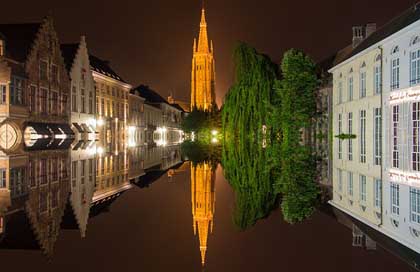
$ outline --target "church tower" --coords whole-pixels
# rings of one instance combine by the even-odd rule
[[[213,230],[213,220],[215,209],[215,177],[214,172],[210,164],[205,163],[195,166],[191,164],[191,185],[192,205],[193,225],[194,235],[198,235],[200,247],[201,261],[203,266],[205,266],[208,236]]]
[[[191,110],[194,108],[201,110],[211,111],[215,103],[215,65],[213,43],[211,40],[210,47],[207,32],[207,24],[205,16],[205,10],[203,5],[200,26],[200,31],[197,45],[197,39],[194,39],[193,50],[192,69],[191,92]]]

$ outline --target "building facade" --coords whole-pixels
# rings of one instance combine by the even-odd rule
[[[91,141],[91,142],[95,141],[96,135],[96,108],[95,106],[96,102],[95,83],[90,68],[89,54],[84,36],[82,36],[79,43],[73,44],[65,44],[61,45],[61,48],[71,82],[70,110],[71,110],[70,122],[76,135],[75,145],[76,144],[81,141],[87,142]]]
[[[47,17],[41,23],[29,24],[0,25],[0,32],[3,38],[0,42],[1,46],[0,67],[0,90],[2,99],[0,104],[1,130],[0,144],[4,151],[15,151],[20,147],[32,147],[40,137],[51,141],[43,141],[44,148],[54,148],[59,145],[57,139],[71,138],[73,133],[69,126],[70,115],[69,106],[70,82],[61,53],[59,41],[51,18]]]
[[[215,83],[216,79],[215,64],[213,43],[211,40],[209,48],[209,43],[207,29],[207,25],[204,8],[203,7],[201,17],[199,38],[198,39],[198,45],[196,39],[194,39],[193,51],[192,68],[191,91],[191,110],[195,108],[202,110],[211,111],[216,104],[215,99]]]

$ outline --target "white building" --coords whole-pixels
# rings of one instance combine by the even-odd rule
[[[366,77],[359,76],[360,80],[364,79],[366,86],[366,90],[372,89],[381,93],[375,101],[362,100],[357,102],[351,109],[356,110],[366,109],[366,119],[362,113],[359,118],[366,120],[365,126],[361,121],[355,127],[360,130],[356,135],[359,140],[366,138],[366,145],[354,153],[358,156],[362,156],[363,148],[366,149],[366,164],[356,166],[355,171],[366,177],[366,182],[362,180],[366,191],[359,192],[359,202],[362,197],[375,209],[361,212],[348,207],[343,200],[348,197],[339,193],[346,188],[345,172],[351,167],[352,163],[343,163],[339,153],[342,144],[338,139],[334,144],[334,168],[336,172],[333,177],[334,189],[334,196],[331,203],[336,207],[420,254],[420,5],[415,5],[362,41],[338,67],[342,67],[347,63],[355,62],[364,56],[368,56],[370,60],[366,64]],[[334,68],[334,93],[335,99],[340,100],[343,95],[341,91],[342,87],[337,68]],[[340,131],[340,119],[345,120],[340,106],[334,109],[335,126],[334,133]],[[382,122],[377,122],[381,117],[382,112],[384,117]],[[382,165],[378,167],[374,164],[382,161]],[[380,157],[383,150],[383,158]]]
[[[82,147],[85,144],[92,144],[96,137],[95,130],[96,130],[95,103],[95,85],[92,74],[90,71],[90,66],[89,55],[84,35],[82,36],[80,42],[75,44],[64,44],[60,46],[71,81],[71,119],[72,127],[76,134],[76,140],[74,143],[77,147],[77,149]]]

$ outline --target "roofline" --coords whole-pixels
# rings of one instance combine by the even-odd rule
[[[122,85],[126,88],[130,90],[132,89],[132,85],[129,84],[115,79],[102,74],[96,71],[91,68],[92,74],[94,78],[96,77],[101,79],[112,83],[116,83]]]
[[[387,42],[392,39],[393,39],[402,34],[401,32],[405,31],[410,30],[418,25],[420,26],[420,20],[418,20],[403,28],[389,36],[388,36],[367,48],[358,53],[350,58],[347,59],[328,70],[329,73],[331,73],[335,70],[340,68],[342,66],[352,61],[356,58],[363,54],[365,54],[370,50],[379,48],[383,43]]]

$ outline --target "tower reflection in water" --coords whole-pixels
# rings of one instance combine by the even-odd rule
[[[57,240],[61,230],[79,230],[82,238],[86,237],[88,220],[106,210],[114,200],[124,192],[132,188],[133,184],[139,185],[143,182],[150,182],[149,174],[157,172],[165,173],[172,168],[181,165],[181,157],[179,146],[145,148],[147,147],[122,148],[118,151],[105,150],[99,154],[92,151],[97,149],[94,144],[90,147],[64,150],[37,151],[14,155],[8,155],[3,152],[0,156],[0,249],[10,249],[39,250],[48,257],[52,256],[54,251],[54,245]]]
[[[194,235],[198,235],[200,247],[201,262],[204,267],[206,260],[207,244],[209,233],[213,232],[215,206],[215,172],[211,164],[205,162],[197,165],[191,165],[191,189],[192,205],[193,225]]]

